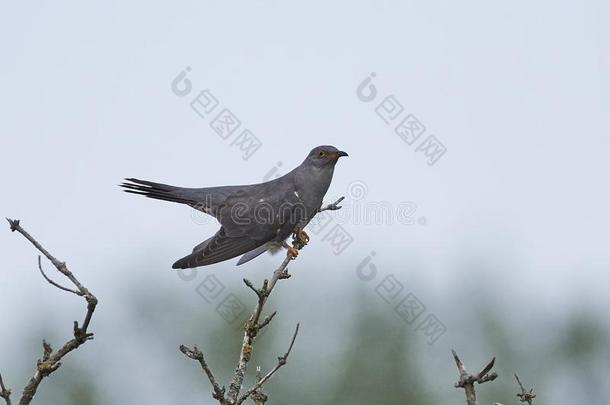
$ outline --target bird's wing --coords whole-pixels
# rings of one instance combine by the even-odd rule
[[[298,194],[291,183],[273,182],[274,181],[232,191],[217,209],[217,218],[229,236],[250,235],[252,238],[267,242],[275,238],[281,228],[289,227],[291,231],[306,215],[306,210]]]
[[[275,187],[271,189],[265,186],[258,188],[245,188],[235,189],[228,193],[216,210],[217,218],[221,224],[221,229],[211,238],[195,246],[191,254],[177,261],[172,267],[177,268],[191,268],[215,263],[230,259],[239,255],[244,255],[237,264],[242,264],[257,257],[268,249],[268,242],[274,241],[279,238],[284,238],[291,232],[302,217],[303,209],[299,209],[301,202],[299,196],[286,187]]]
[[[214,237],[213,235],[212,237],[211,237],[200,243],[193,248],[193,253],[204,249]]]
[[[236,237],[228,236],[224,227],[222,227],[213,237],[206,241],[204,246],[198,248],[188,255],[175,262],[172,267],[178,269],[192,268],[216,263],[233,258],[250,251],[264,244],[264,242],[251,238],[247,235]]]
[[[250,251],[244,254],[239,260],[236,265],[238,266],[247,262],[255,258],[269,250],[267,243],[265,243],[257,248]]]

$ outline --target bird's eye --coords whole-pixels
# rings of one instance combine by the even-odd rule
[[[324,157],[325,156],[325,152],[324,151],[320,151],[319,154],[320,157]]]

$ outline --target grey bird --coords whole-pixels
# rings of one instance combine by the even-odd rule
[[[237,264],[242,264],[279,245],[287,246],[285,241],[297,229],[299,233],[318,212],[332,179],[335,166],[339,158],[349,155],[333,146],[325,145],[313,148],[300,165],[282,177],[264,183],[236,186],[222,186],[202,188],[184,188],[132,178],[128,178],[121,185],[126,192],[143,195],[150,198],[186,204],[193,208],[215,217],[222,226],[213,236],[194,247],[192,253],[180,259],[173,264],[174,269],[192,268],[213,264],[243,255]]]

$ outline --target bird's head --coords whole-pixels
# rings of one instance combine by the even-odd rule
[[[349,156],[346,152],[338,150],[336,147],[328,145],[321,145],[323,146],[318,146],[312,149],[306,159],[306,161],[315,166],[319,167],[330,166],[334,166],[337,162],[340,157]]]

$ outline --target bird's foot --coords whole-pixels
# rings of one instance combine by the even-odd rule
[[[291,258],[291,259],[295,259],[298,255],[299,254],[299,250],[297,248],[290,246],[287,249],[287,256]]]
[[[293,239],[293,246],[297,247],[299,249],[303,248],[309,242],[310,238],[306,232],[301,228],[297,227],[293,233],[292,237]]]
[[[282,246],[287,249],[287,256],[291,258],[291,259],[295,259],[298,255],[299,253],[299,249],[303,247],[305,245],[299,244],[293,237],[293,244],[292,246],[286,242],[287,241],[282,242]]]

